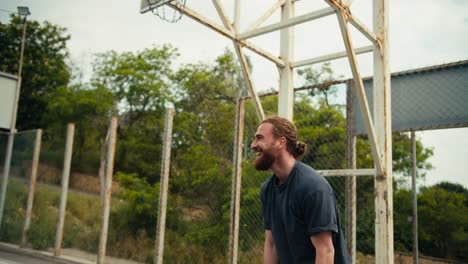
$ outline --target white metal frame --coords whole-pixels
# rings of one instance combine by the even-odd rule
[[[357,170],[353,169],[336,171],[322,171],[327,175],[344,175],[350,176],[374,174],[376,195],[375,204],[376,215],[375,224],[376,233],[375,237],[376,263],[393,263],[393,226],[392,165],[390,75],[388,59],[388,15],[387,0],[373,0],[373,31],[369,28],[350,12],[348,1],[338,0],[324,0],[330,6],[328,7],[299,16],[294,16],[294,0],[279,0],[244,31],[240,32],[238,27],[240,10],[240,0],[235,0],[234,21],[230,20],[220,0],[212,0],[223,25],[219,25],[186,6],[182,7],[177,5],[175,0],[167,4],[172,8],[180,10],[187,16],[232,40],[241,65],[242,71],[254,103],[259,120],[264,120],[264,112],[252,79],[243,49],[245,47],[274,63],[278,67],[280,80],[278,107],[278,115],[293,120],[294,91],[293,85],[293,68],[341,58],[348,57],[361,109],[364,114],[365,123],[375,163],[375,169],[365,170]],[[335,14],[337,17],[346,50],[344,51],[304,60],[294,61],[294,37],[293,26]],[[374,55],[374,104],[372,117],[355,55],[372,51]],[[278,30],[280,30],[280,55],[276,56],[250,43],[247,39]],[[370,41],[371,45],[354,49],[349,30],[349,24],[356,28],[360,33]],[[281,21],[267,26],[261,26],[275,11],[281,8]],[[147,0],[142,0],[141,14],[149,10],[143,6]]]

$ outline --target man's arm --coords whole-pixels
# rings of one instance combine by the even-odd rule
[[[312,243],[316,250],[316,259],[315,263],[318,264],[333,264],[334,262],[334,248],[332,240],[332,236],[330,231],[326,231],[328,232],[322,232],[317,234],[313,236],[311,236],[311,239]]]
[[[264,264],[275,264],[279,262],[278,259],[277,253],[271,230],[265,230],[265,235],[264,254]]]

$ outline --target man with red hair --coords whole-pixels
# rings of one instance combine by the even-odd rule
[[[257,170],[272,170],[274,174],[261,186],[261,194],[263,221],[265,230],[264,263],[350,263],[339,221],[339,217],[333,190],[325,179],[309,166],[299,161],[305,153],[306,144],[297,140],[297,129],[289,120],[279,117],[272,117],[263,121],[258,128],[250,148],[257,154],[254,165]]]

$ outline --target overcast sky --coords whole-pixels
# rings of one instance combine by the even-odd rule
[[[76,1],[42,0],[0,0],[0,21],[5,24],[9,19],[9,14],[3,10],[16,11],[16,6],[28,6],[32,14],[29,18],[40,21],[47,20],[66,28],[72,37],[68,44],[73,63],[82,69],[85,81],[91,75],[90,63],[94,53],[111,50],[122,51],[134,51],[165,43],[169,43],[178,48],[181,55],[175,64],[203,62],[210,63],[227,48],[232,49],[232,42],[213,31],[187,17],[183,17],[178,23],[167,23],[150,13],[139,14],[140,1],[108,0],[80,0]],[[468,1],[464,0],[389,0],[390,20],[389,30],[390,38],[390,67],[393,72],[457,61],[468,59]],[[427,173],[426,181],[421,184],[430,185],[445,180],[462,184],[468,188],[468,128],[418,132],[417,136],[422,140],[425,147],[434,147],[434,156],[429,160],[436,168]],[[336,18],[331,16],[298,26],[295,30],[295,41],[294,56],[297,61],[344,50]],[[255,86],[258,90],[278,87],[278,71],[272,63],[246,50],[253,63],[253,78]],[[240,29],[245,29],[271,6],[276,0],[243,0],[241,8]],[[368,27],[372,29],[372,9],[370,0],[355,0],[352,6],[352,13],[364,22]],[[279,33],[275,32],[251,39],[253,43],[277,56],[279,52]],[[186,0],[188,6],[221,25],[211,0]],[[325,2],[318,0],[301,0],[296,3],[296,15],[301,15],[326,6]],[[372,75],[372,54],[357,56],[362,76]],[[347,60],[343,59],[331,63],[336,75],[350,76]],[[369,45],[368,41],[353,29],[352,36],[355,47]],[[232,19],[234,0],[227,1],[221,0]],[[274,14],[265,24],[279,22],[279,14]],[[294,87],[302,86],[303,81],[295,77]]]

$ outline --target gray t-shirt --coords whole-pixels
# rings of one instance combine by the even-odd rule
[[[325,231],[331,231],[335,253],[335,263],[350,263],[339,221],[334,192],[326,180],[309,166],[301,162],[297,161],[285,183],[276,185],[276,176],[272,175],[262,186],[261,193],[263,220],[264,228],[272,231],[273,236],[280,263],[315,263],[315,249],[311,241],[310,237]]]

